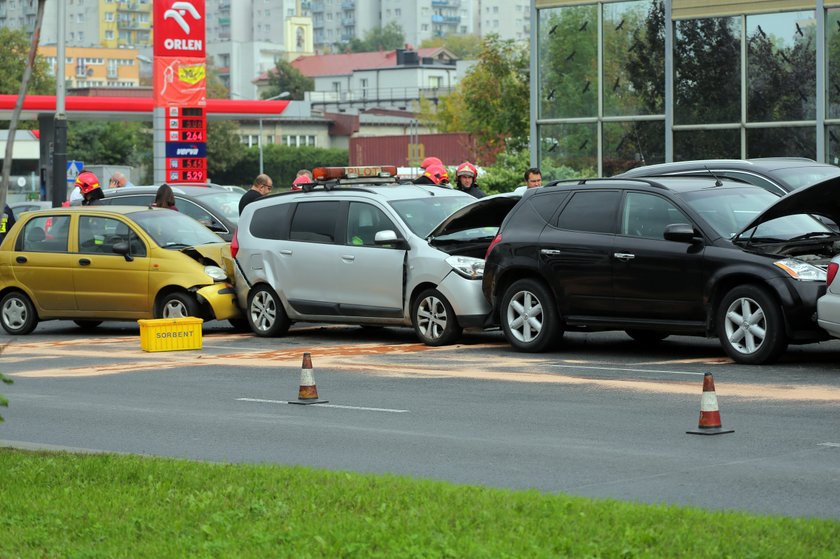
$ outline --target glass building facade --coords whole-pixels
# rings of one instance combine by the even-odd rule
[[[623,0],[616,1],[532,0],[531,111],[532,163],[549,167],[564,166],[606,177],[640,165],[693,159],[798,156],[835,164],[840,163],[840,0],[715,0]]]

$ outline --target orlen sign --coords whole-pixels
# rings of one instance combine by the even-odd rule
[[[154,0],[154,55],[164,57],[182,56],[205,57],[205,0],[176,1],[170,0]]]

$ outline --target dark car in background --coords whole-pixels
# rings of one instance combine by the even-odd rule
[[[527,191],[505,219],[487,255],[482,288],[508,341],[519,351],[544,351],[560,339],[564,331],[623,330],[640,342],[656,342],[672,334],[718,337],[726,353],[737,363],[764,364],[778,358],[790,343],[807,343],[829,339],[816,322],[817,299],[825,293],[826,269],[831,258],[840,251],[840,235],[809,214],[817,214],[836,221],[840,218],[840,177],[804,187],[780,198],[754,185],[706,177],[661,177],[648,179],[611,178],[569,181]]]
[[[215,185],[186,185],[176,184],[171,185],[176,201],[178,211],[195,219],[227,241],[231,240],[239,219],[238,203],[245,190]],[[123,188],[103,189],[105,196],[98,204],[104,205],[119,205],[148,206],[153,203],[158,186],[136,186]]]
[[[840,167],[817,162],[806,158],[795,158],[777,157],[775,158],[759,158],[743,160],[733,159],[718,159],[686,161],[649,165],[631,169],[617,176],[624,178],[633,178],[663,176],[712,176],[722,179],[731,179],[759,186],[779,196],[805,186],[817,183],[827,179],[840,176]]]

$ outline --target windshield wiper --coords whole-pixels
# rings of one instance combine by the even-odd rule
[[[795,241],[811,239],[822,238],[831,238],[840,236],[839,234],[830,232],[812,232],[796,236],[790,239],[790,241]]]

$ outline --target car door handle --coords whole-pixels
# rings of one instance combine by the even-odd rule
[[[16,256],[16,262],[22,264],[27,262],[28,261],[26,257],[22,256],[18,256],[17,258]]]
[[[555,249],[542,249],[541,248],[540,253],[546,255],[560,255],[562,251]]]
[[[288,249],[284,249],[279,251],[281,255],[292,255],[293,251]]]
[[[351,262],[355,260],[355,256],[351,255],[342,255],[341,258],[342,260],[347,262]]]
[[[83,266],[87,266],[91,264],[91,260],[87,258],[83,258],[79,259],[79,264]]]
[[[614,257],[621,260],[626,261],[627,261],[631,260],[635,258],[635,255],[630,253],[614,253]]]

